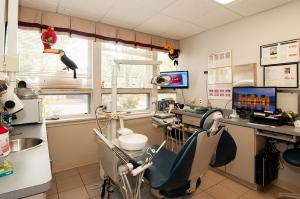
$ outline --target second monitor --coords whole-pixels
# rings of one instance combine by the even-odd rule
[[[266,112],[275,113],[276,111],[277,91],[275,87],[234,87],[233,89],[232,108],[238,110],[242,111],[259,112]]]

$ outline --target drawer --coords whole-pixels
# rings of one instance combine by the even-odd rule
[[[182,117],[182,122],[185,124],[193,125],[199,127],[200,125],[200,118],[190,116],[184,115]]]

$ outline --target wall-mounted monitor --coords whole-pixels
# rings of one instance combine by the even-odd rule
[[[235,109],[240,110],[244,110],[258,112],[266,112],[264,111],[275,113],[277,106],[277,92],[276,87],[234,87],[232,93],[233,91],[232,100],[232,108]]]
[[[162,72],[159,74],[168,75],[172,78],[171,79],[169,84],[165,86],[161,86],[162,89],[173,89],[177,88],[181,89],[184,88],[188,88],[189,86],[189,78],[188,71],[170,71],[166,72]]]

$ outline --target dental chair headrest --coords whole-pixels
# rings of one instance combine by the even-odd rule
[[[204,130],[210,130],[213,126],[216,121],[217,123],[220,118],[221,120],[222,114],[222,110],[220,109],[213,109],[209,110],[203,115],[201,120],[200,123],[200,128]]]

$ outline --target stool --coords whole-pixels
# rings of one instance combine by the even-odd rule
[[[292,148],[294,149],[289,149],[284,152],[282,158],[288,163],[296,167],[300,167],[300,148]],[[279,193],[279,198],[291,198],[300,199],[300,193]]]

